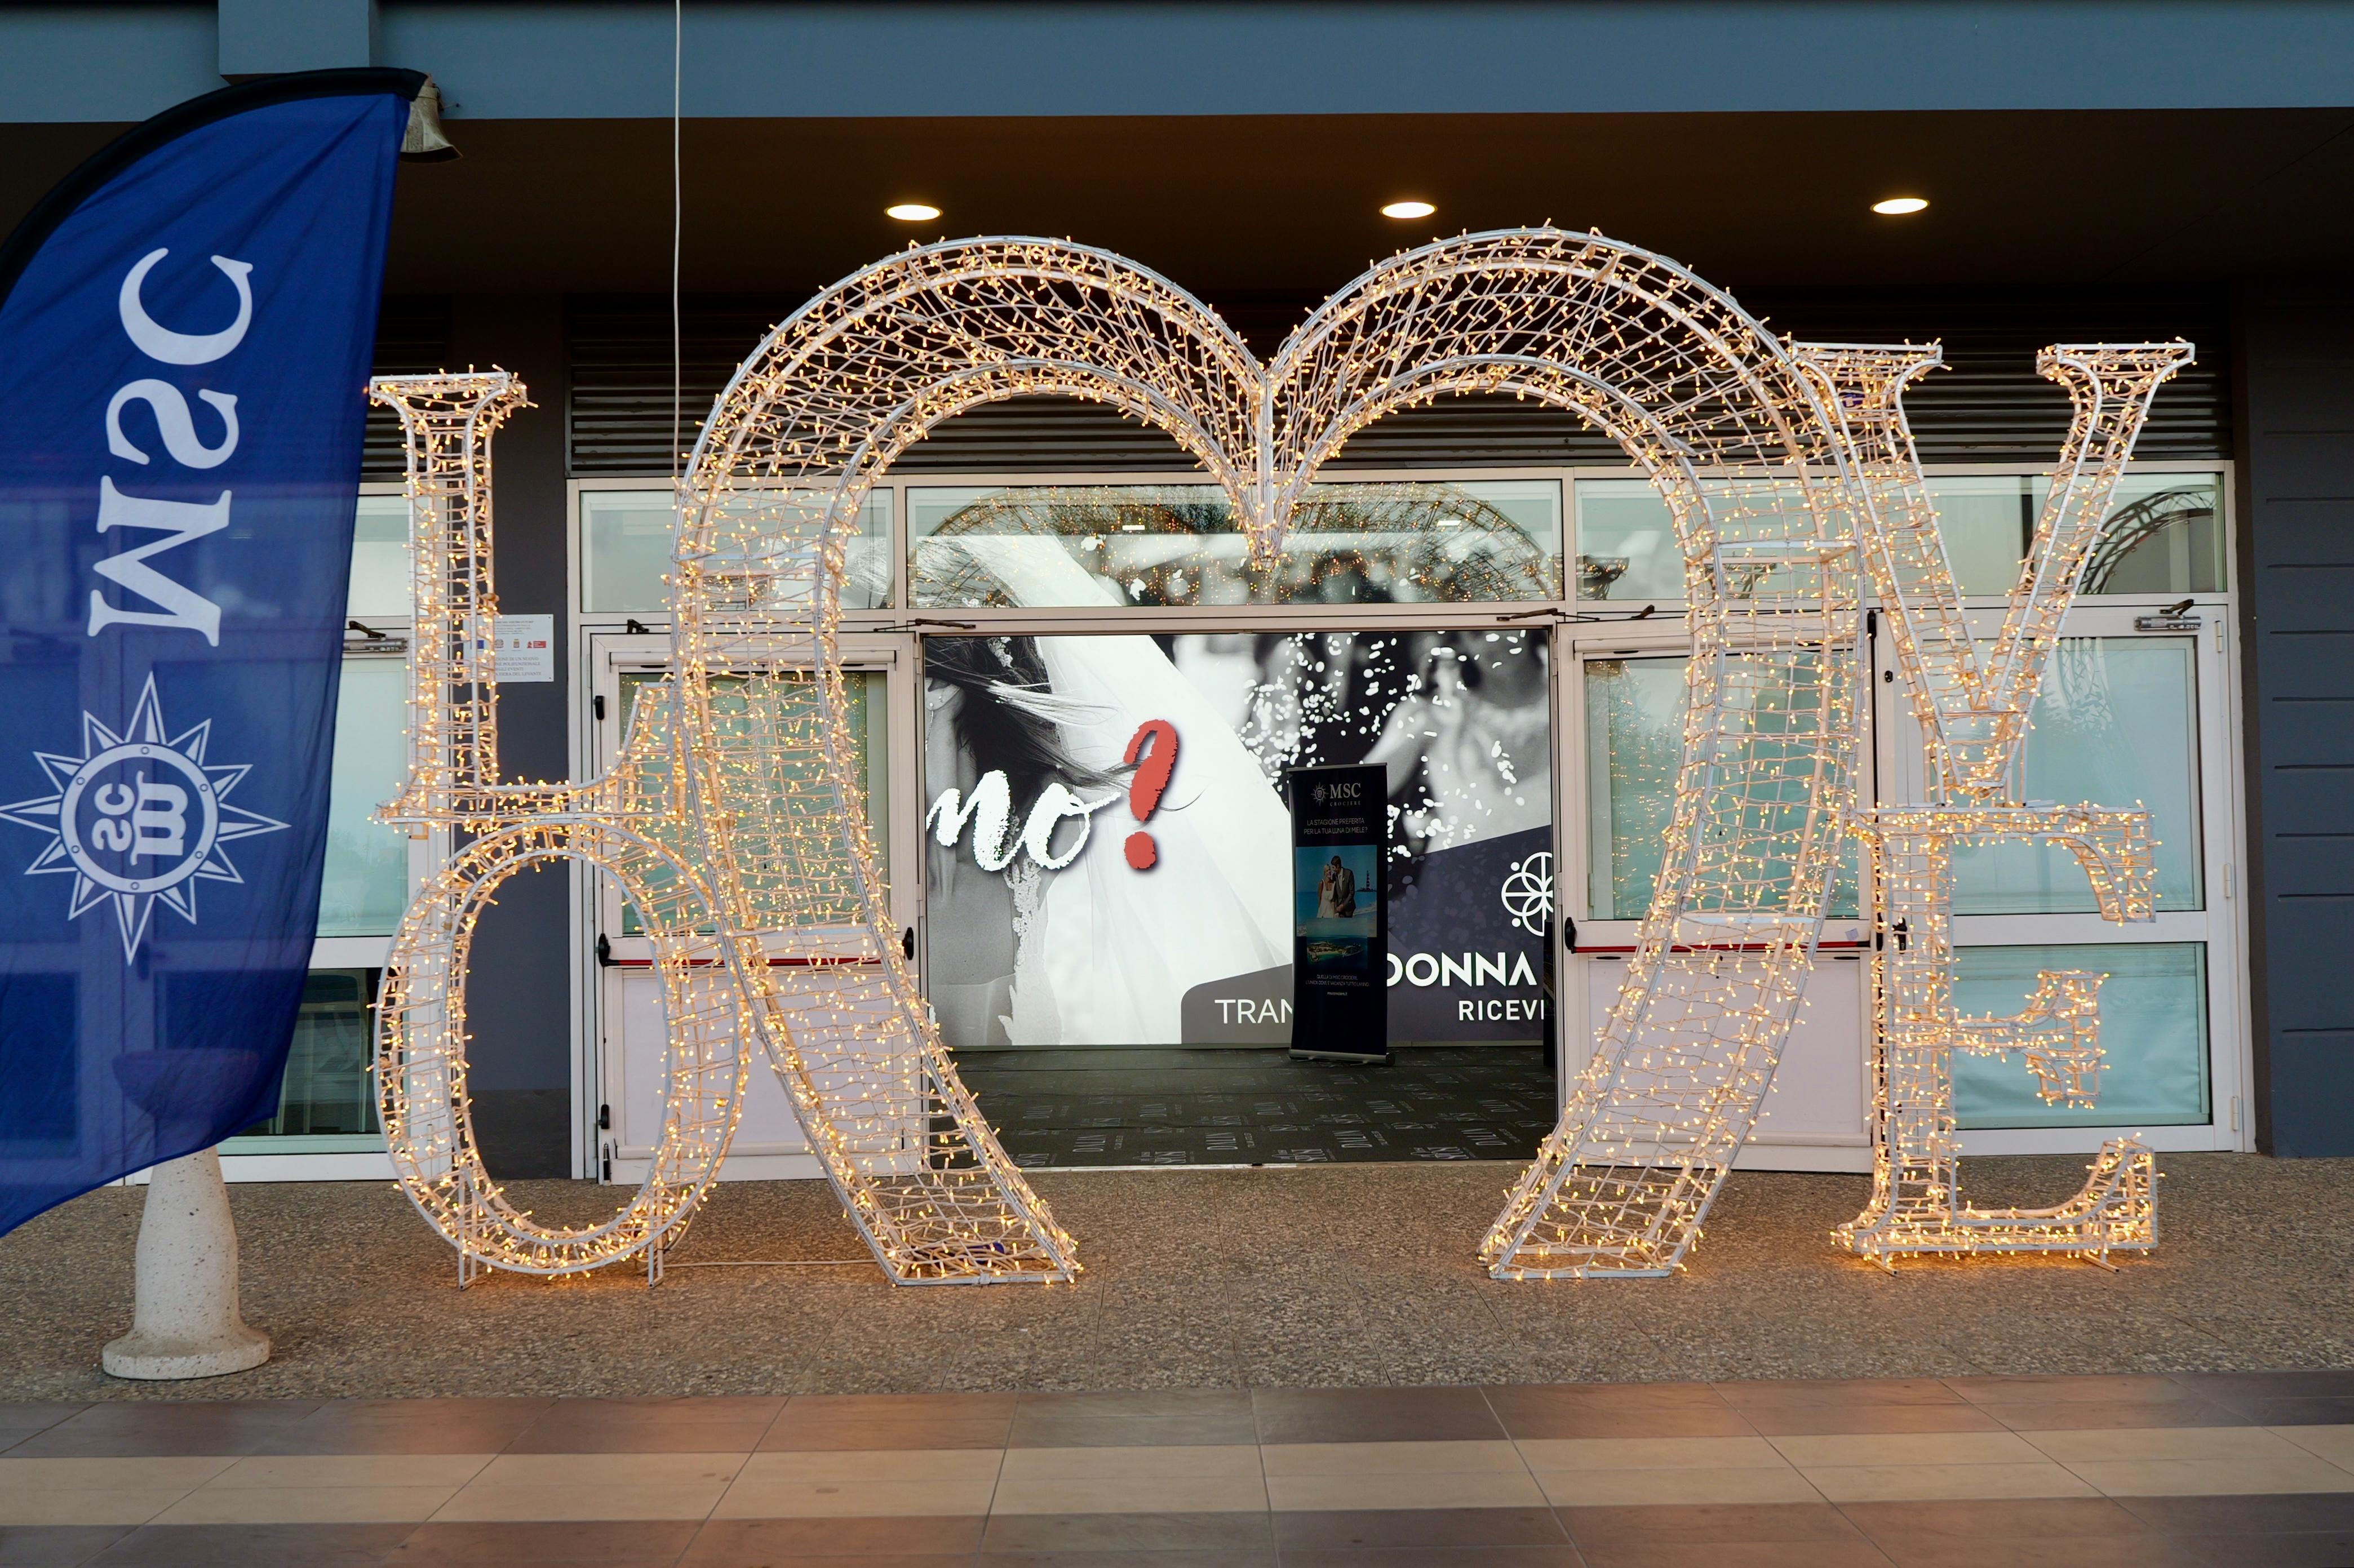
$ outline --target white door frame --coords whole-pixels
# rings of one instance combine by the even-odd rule
[[[1576,922],[1576,939],[1563,988],[1561,1094],[1565,1106],[1577,1069],[1591,1053],[1593,1022],[1622,982],[1626,958],[1640,944],[1640,918],[1591,919],[1592,793],[1588,768],[1585,670],[1587,662],[1617,659],[1685,659],[1692,650],[1691,637],[1680,613],[1637,620],[1624,617],[1571,622],[1557,633],[1560,703],[1556,716],[1562,875],[1556,881],[1556,903]],[[1785,1050],[1820,1100],[1781,1112],[1775,1100],[1786,1080],[1777,1073],[1757,1125],[1734,1160],[1737,1169],[1808,1171],[1867,1171],[1872,1159],[1867,1107],[1870,1042],[1867,1019],[1868,885],[1857,914],[1825,921],[1817,970],[1797,1025],[1807,1035]],[[1867,732],[1863,758],[1868,789],[1872,745]],[[1869,878],[1869,864],[1859,864],[1859,877]]]
[[[630,990],[653,959],[648,938],[623,935],[619,887],[584,864],[578,868],[575,884],[582,929],[575,947],[587,1051],[580,1081],[587,1089],[588,1175],[609,1182],[635,1184],[644,1179],[652,1148],[630,1144],[623,1093],[630,1052],[650,1048],[630,1029],[629,1014],[644,1002]],[[884,841],[892,917],[903,932],[914,928],[916,900],[906,867],[919,862],[915,837],[920,826],[919,773],[905,762],[916,741],[917,702],[913,688],[914,638],[888,632],[843,632],[839,642],[843,669],[884,677],[883,729],[871,779],[888,805]],[[620,688],[625,674],[665,670],[671,647],[667,635],[650,627],[639,632],[587,630],[579,646],[588,690],[589,741],[587,771],[601,775],[617,762],[623,740]],[[719,1180],[811,1179],[823,1176],[822,1167],[797,1131],[739,1142],[721,1166]],[[792,1114],[765,1060],[754,1062],[747,1110],[771,1120]]]

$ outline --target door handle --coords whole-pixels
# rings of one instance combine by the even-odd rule
[[[904,958],[911,963],[915,960],[917,941],[914,927],[910,926],[904,929],[901,943],[901,947]]]

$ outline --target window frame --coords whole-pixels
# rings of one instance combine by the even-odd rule
[[[270,1134],[233,1136],[219,1145],[225,1179],[233,1181],[389,1180],[394,1176],[381,1130],[373,1134]],[[310,969],[374,969],[381,973],[388,962],[395,931],[380,935],[317,937],[313,945]],[[408,840],[404,910],[446,852],[447,833],[437,832]],[[398,617],[379,615],[365,618],[363,624],[402,644],[401,662],[406,670],[408,646],[414,636],[414,613]],[[364,482],[356,487],[359,497],[406,497],[406,485],[399,482]],[[390,658],[396,655],[357,652],[372,640],[346,631],[345,657]],[[406,734],[408,688],[403,680],[400,713]],[[339,703],[338,725],[347,721]]]

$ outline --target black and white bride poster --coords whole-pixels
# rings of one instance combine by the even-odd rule
[[[1386,783],[1389,1032],[1392,1043],[1535,1043],[1545,1032],[1544,948],[1551,895],[1553,789],[1547,639],[1541,630],[1478,630],[944,637],[925,640],[928,991],[952,1048],[1289,1044],[1292,854],[1280,779],[1290,768],[1378,766]]]

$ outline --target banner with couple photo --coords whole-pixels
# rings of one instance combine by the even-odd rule
[[[949,1044],[965,1050],[1057,1046],[1279,1046],[1290,1044],[1295,867],[1282,781],[1290,768],[1345,765],[1378,766],[1386,782],[1387,979],[1391,1044],[1538,1043],[1547,1034],[1553,800],[1549,642],[1542,630],[1479,630],[942,637],[925,641],[928,990]],[[1140,834],[1153,845],[1147,869],[1128,847]]]

